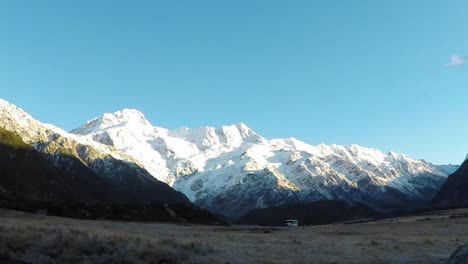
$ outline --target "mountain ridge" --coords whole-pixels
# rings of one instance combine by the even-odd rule
[[[65,172],[73,177],[83,177],[94,178],[108,182],[107,188],[113,190],[103,190],[103,192],[110,191],[113,195],[109,198],[116,202],[129,202],[144,203],[149,202],[190,204],[189,200],[181,193],[175,191],[164,183],[158,181],[141,166],[139,162],[126,154],[106,145],[72,134],[52,125],[41,123],[20,108],[0,98],[0,126],[4,129],[16,134],[21,140],[30,145],[50,161]]]
[[[18,136],[7,130],[0,128],[0,190],[4,193],[12,193],[31,200],[41,200],[46,201],[57,200],[61,200],[65,201],[72,200],[83,202],[102,200],[106,200],[108,193],[98,190],[104,186],[104,182],[98,178],[88,177],[84,174],[79,177],[75,177],[65,173],[48,160],[34,148],[26,143]]]
[[[437,193],[433,200],[432,205],[437,208],[451,208],[468,207],[468,160],[465,160],[458,170],[457,170],[447,178],[447,180],[441,188]]]
[[[293,138],[267,140],[243,123],[218,127],[183,128],[172,130],[152,125],[140,111],[127,109],[113,113],[107,113],[93,119],[70,132],[112,147],[124,152],[142,164],[155,177],[187,195],[193,203],[230,217],[235,217],[252,209],[327,199],[340,199],[351,203],[362,202],[380,209],[405,206],[409,203],[419,206],[430,201],[445,180],[448,174],[443,168],[422,160],[415,160],[407,155],[394,152],[385,153],[377,149],[363,147],[356,144],[347,146],[322,144],[314,146]],[[124,117],[123,112],[131,112],[135,119]]]

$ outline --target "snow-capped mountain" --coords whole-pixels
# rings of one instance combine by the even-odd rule
[[[52,125],[42,124],[24,111],[16,106],[0,98],[0,126],[8,131],[15,133],[21,140],[33,147],[60,169],[73,179],[80,179],[84,185],[88,184],[90,189],[98,187],[103,188],[97,191],[104,195],[108,200],[122,202],[144,202],[189,203],[187,198],[182,194],[175,191],[167,185],[157,180],[148,173],[139,162],[127,154],[112,147],[84,137],[69,133]],[[74,188],[80,188],[76,184]],[[90,199],[96,199],[97,196]]]
[[[444,169],[422,160],[415,160],[406,155],[358,146],[323,145],[313,146],[293,138],[267,140],[242,123],[219,127],[184,128],[172,130],[154,126],[137,110],[125,109],[120,111],[95,118],[71,132],[90,141],[95,141],[124,152],[137,161],[157,179],[167,183],[190,198],[192,202],[230,217],[238,217],[252,209],[325,199],[340,199],[352,202],[361,201],[378,208],[406,207],[409,202],[416,204],[430,200],[444,182],[448,174]]]

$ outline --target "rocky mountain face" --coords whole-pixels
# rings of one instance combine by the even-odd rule
[[[466,159],[465,161],[456,172],[449,176],[447,180],[435,197],[433,201],[433,206],[439,208],[443,208],[468,207],[468,162]]]
[[[172,130],[154,126],[137,110],[127,109],[95,118],[70,133],[84,142],[98,142],[100,147],[118,150],[121,159],[141,164],[151,175],[183,193],[194,203],[232,218],[236,218],[253,209],[301,203],[319,200],[341,200],[351,203],[361,202],[378,209],[386,209],[416,207],[428,203],[443,184],[448,175],[444,168],[394,152],[384,153],[376,149],[359,146],[322,145],[312,146],[293,138],[267,140],[242,123],[219,127],[184,128]],[[79,157],[86,158],[86,154]]]
[[[47,167],[44,157],[52,164],[51,168],[42,170],[36,167],[33,173],[24,173],[24,178],[16,177],[25,187],[29,185],[34,188],[33,182],[40,179],[45,184],[52,186],[56,185],[59,191],[71,194],[80,194],[80,200],[93,200],[132,203],[176,203],[191,204],[186,196],[174,190],[166,184],[157,180],[140,165],[138,161],[112,147],[68,133],[54,126],[41,123],[19,108],[10,103],[0,99],[0,127],[7,133],[11,133],[27,146],[32,148],[18,150],[12,155],[32,157],[36,161],[30,164],[37,164],[43,167]],[[92,195],[82,195],[92,191]],[[60,177],[58,174],[67,176]]]

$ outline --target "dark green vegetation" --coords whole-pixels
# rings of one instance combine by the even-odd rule
[[[437,208],[453,208],[468,207],[468,161],[465,161],[461,166],[456,172],[449,176],[445,183],[435,197],[433,201],[433,206]]]
[[[112,181],[108,178],[100,177],[89,168],[74,157],[61,155],[60,159],[68,159],[68,166],[65,170],[57,166],[31,146],[22,141],[17,135],[4,129],[0,129],[0,207],[31,212],[42,212],[50,215],[89,219],[102,219],[144,221],[186,222],[209,224],[219,224],[218,219],[207,211],[194,207],[183,194],[177,192],[165,184],[148,178],[129,177],[126,173],[125,166],[117,174],[119,181]],[[131,185],[132,190],[125,189]]]
[[[5,146],[8,146],[14,148],[30,148],[32,147],[22,141],[22,139],[13,133],[0,127],[0,143]]]
[[[286,219],[298,219],[300,225],[314,225],[327,224],[337,222],[354,220],[366,218],[374,218],[380,216],[380,214],[366,205],[360,203],[351,205],[343,201],[325,200],[308,203],[284,206],[273,207],[261,209],[256,209],[249,212],[239,219],[239,224],[255,224],[269,226],[283,226]]]
[[[113,203],[105,202],[87,202],[65,201],[42,201],[26,199],[22,196],[17,195],[10,193],[0,193],[0,208],[4,208],[9,209],[27,212],[44,214],[52,216],[57,216],[92,220],[96,219],[103,220],[144,221],[150,221],[180,223],[187,223],[210,224],[217,225],[225,223],[206,210],[181,204],[138,204],[134,203],[130,204]]]

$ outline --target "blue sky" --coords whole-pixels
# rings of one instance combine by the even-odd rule
[[[294,137],[312,144],[356,144],[401,152],[436,163],[460,163],[468,151],[468,15],[468,1],[405,0],[305,1],[242,0],[234,1],[115,1],[28,1],[0,1],[0,96],[20,106],[42,121],[71,129],[95,116],[125,108],[136,108],[144,112],[153,124],[170,128],[218,125],[244,122],[267,138]]]

